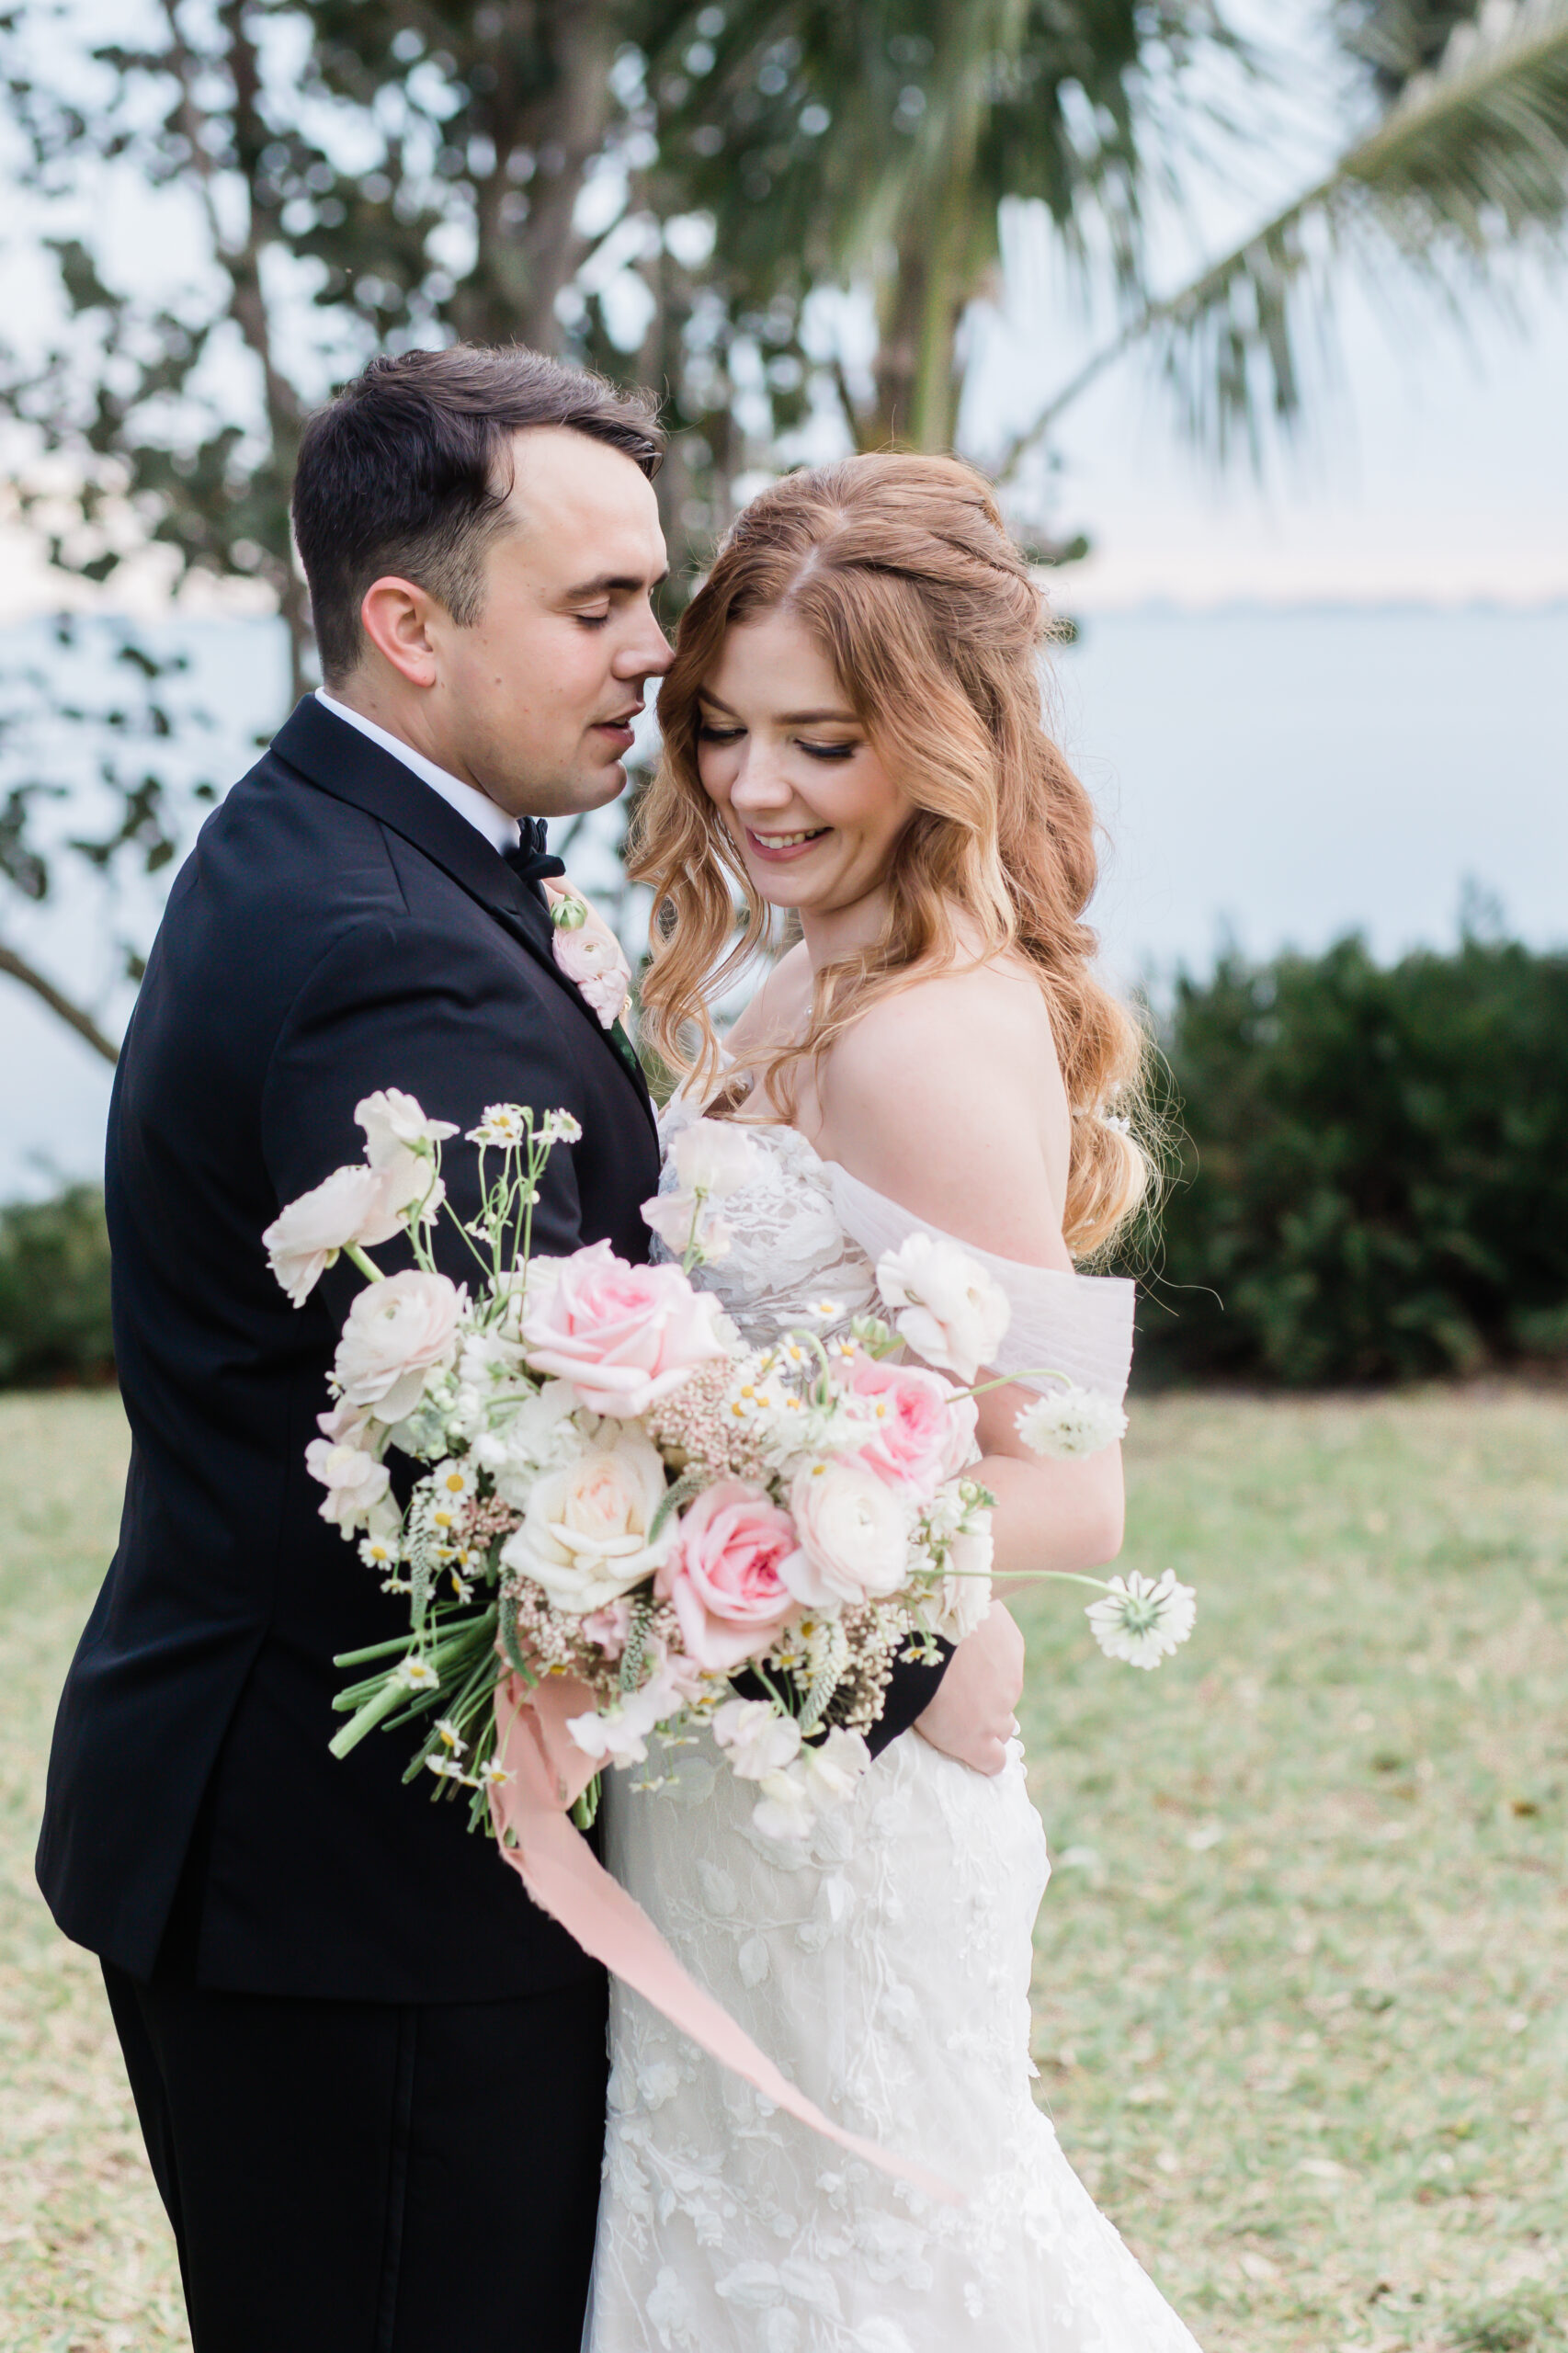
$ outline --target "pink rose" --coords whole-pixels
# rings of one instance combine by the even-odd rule
[[[735,1480],[723,1480],[702,1492],[681,1520],[675,1546],[655,1574],[655,1593],[674,1605],[688,1654],[706,1668],[722,1674],[767,1649],[778,1624],[796,1608],[795,1598],[780,1576],[780,1567],[797,1549],[791,1519],[760,1490]]]
[[[521,1325],[526,1359],[532,1370],[570,1381],[585,1406],[599,1414],[635,1418],[680,1384],[700,1364],[724,1359],[730,1353],[718,1329],[719,1304],[710,1294],[698,1294],[675,1265],[633,1267],[615,1257],[608,1242],[600,1242],[562,1259],[537,1259],[529,1267]]]
[[[380,1422],[396,1423],[412,1412],[420,1399],[429,1370],[453,1355],[466,1294],[443,1275],[407,1269],[364,1289],[351,1306],[336,1352],[335,1369],[344,1399],[352,1405],[371,1407]]]
[[[973,1458],[978,1415],[975,1400],[957,1393],[941,1376],[922,1368],[879,1361],[860,1351],[851,1359],[846,1383],[850,1392],[873,1406],[879,1416],[875,1429],[858,1449],[858,1458],[889,1483],[907,1489],[923,1501]]]

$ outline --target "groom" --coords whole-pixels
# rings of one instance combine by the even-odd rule
[[[153,2170],[176,2236],[196,2353],[577,2353],[592,2247],[605,2100],[605,1979],[449,1807],[402,1784],[404,1745],[373,1737],[338,1764],[328,1756],[335,1654],[397,1631],[399,1608],[326,1524],[304,1462],[352,1280],[341,1267],[295,1312],[270,1276],[259,1237],[280,1206],[361,1152],[355,1105],[391,1086],[466,1131],[494,1100],[572,1111],[583,1137],[551,1154],[534,1220],[535,1249],[557,1254],[602,1238],[634,1261],[647,1255],[639,1205],[657,1189],[658,1147],[646,1086],[552,957],[543,822],[613,800],[646,685],[671,659],[650,599],[666,567],[653,483],[663,441],[648,404],[529,352],[460,347],[376,362],[306,427],[292,505],[325,679],[207,824],[174,889],[118,1069],[107,1150],[117,1355],[133,1442],[119,1546],[67,1678],[51,1756],[38,1876],[63,1932],[98,1953]],[[984,1766],[1006,1725],[979,1651],[926,1708],[929,1736]],[[930,1673],[905,1669],[891,1697],[882,1743],[932,1699]],[[476,1154],[457,1143],[445,1166],[459,1217],[477,1210]],[[455,1279],[468,1271],[449,1224],[437,1245]]]

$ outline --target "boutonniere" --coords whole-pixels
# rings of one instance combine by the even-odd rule
[[[631,969],[618,939],[600,915],[568,885],[545,882],[553,930],[552,944],[556,965],[579,990],[603,1028],[612,1030],[629,1009]]]

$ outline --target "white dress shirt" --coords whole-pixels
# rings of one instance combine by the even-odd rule
[[[519,847],[519,830],[517,821],[476,788],[449,774],[399,738],[318,688],[314,693],[322,706],[398,759],[504,854]]]

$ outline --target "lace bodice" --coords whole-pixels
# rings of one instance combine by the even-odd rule
[[[933,1228],[833,1163],[824,1161],[802,1134],[785,1125],[748,1127],[756,1150],[753,1176],[722,1205],[732,1245],[724,1256],[695,1271],[693,1281],[714,1291],[747,1337],[764,1341],[826,1297],[837,1302],[843,1322],[876,1304],[875,1262],[914,1232]],[[1124,1279],[1081,1276],[1008,1261],[965,1240],[960,1245],[998,1280],[1010,1302],[1011,1318],[994,1369],[1016,1373],[1024,1385],[1048,1386],[1026,1369],[1039,1367],[1119,1399],[1125,1393],[1131,1353],[1134,1285]],[[677,1181],[667,1154],[674,1137],[702,1113],[690,1099],[676,1096],[660,1120],[666,1159],[660,1189],[674,1190]],[[672,1255],[655,1239],[654,1256]]]

